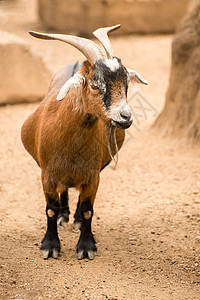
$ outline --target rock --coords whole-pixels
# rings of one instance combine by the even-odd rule
[[[42,22],[48,29],[66,33],[73,33],[90,36],[92,31],[99,27],[108,26],[120,23],[123,28],[115,33],[119,34],[142,33],[165,33],[174,32],[175,28],[186,11],[188,6],[189,0],[109,0],[75,0],[62,1],[58,0],[51,1],[47,0],[38,0],[39,10],[39,14]]]
[[[6,104],[37,101],[42,99],[47,91],[49,83],[51,76],[50,72],[40,57],[33,53],[28,44],[24,40],[13,34],[4,31],[0,31],[0,58],[1,56],[0,65],[0,105]]]
[[[173,40],[172,47],[172,59],[169,86],[166,96],[166,103],[163,110],[154,124],[154,128],[156,128],[165,135],[171,135],[186,138],[196,142],[200,142],[200,61],[200,1],[198,0],[196,4],[189,14],[183,19]]]

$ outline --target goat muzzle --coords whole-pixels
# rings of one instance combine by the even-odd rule
[[[131,126],[133,121],[132,117],[130,118],[129,119],[125,121],[126,120],[122,121],[119,121],[111,120],[111,125],[117,127],[121,129],[127,129]]]
[[[128,106],[126,102],[125,102],[118,106],[113,106],[115,107],[111,108],[110,115],[111,125],[115,127],[117,127],[121,129],[126,129],[130,127],[133,121],[132,116],[131,110],[129,106]]]

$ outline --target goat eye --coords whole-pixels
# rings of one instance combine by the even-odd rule
[[[89,81],[89,85],[92,90],[99,90],[99,87],[96,81],[90,80]]]
[[[91,85],[91,88],[94,90],[99,90],[99,87],[96,85]]]

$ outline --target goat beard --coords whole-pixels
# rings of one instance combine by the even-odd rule
[[[111,123],[108,123],[106,126],[106,131],[107,143],[108,151],[112,159],[115,163],[114,169],[115,168],[116,168],[118,161],[118,147],[116,139],[116,127],[111,125]]]

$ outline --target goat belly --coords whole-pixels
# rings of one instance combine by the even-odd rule
[[[102,164],[101,154],[94,151],[93,153],[91,150],[89,154],[88,151],[82,149],[81,151],[65,156],[56,155],[45,164],[40,167],[45,170],[46,175],[51,182],[53,181],[55,186],[59,183],[64,185],[68,187],[75,187],[79,186],[83,184],[87,184],[93,180],[96,176],[97,172],[101,172],[100,171]]]
[[[69,164],[67,168],[64,168],[64,163],[62,167],[63,168],[55,169],[55,167],[51,168],[47,171],[47,169],[45,172],[48,178],[48,181],[52,182],[55,187],[59,184],[61,184],[67,187],[74,187],[76,188],[82,185],[85,185],[91,182],[96,176],[97,172],[100,172],[94,168],[94,169],[90,167],[90,169],[83,165],[81,166],[74,165],[70,165]]]

